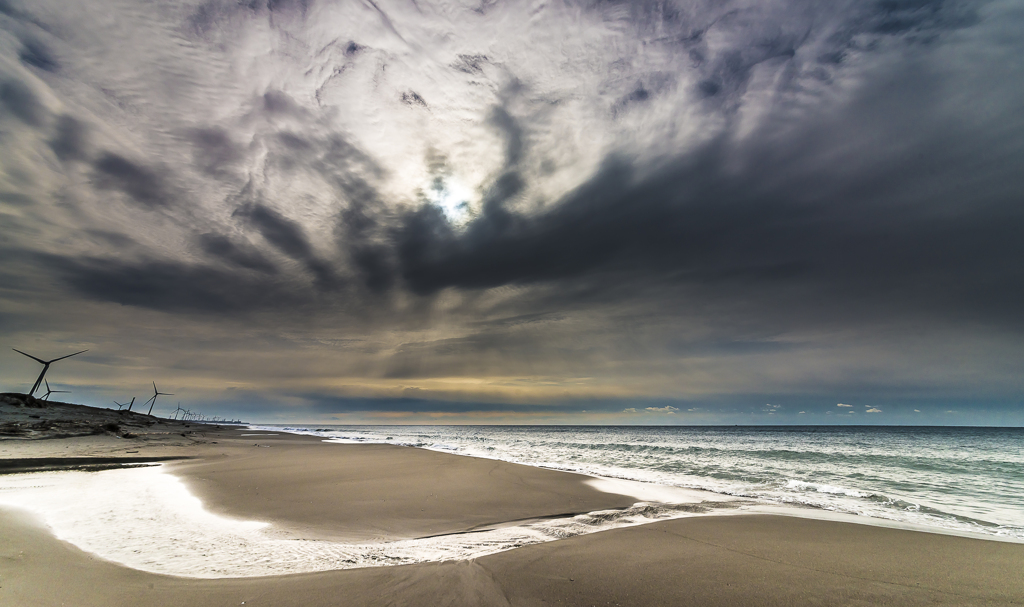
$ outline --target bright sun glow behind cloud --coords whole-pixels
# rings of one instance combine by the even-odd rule
[[[472,192],[455,179],[443,179],[439,177],[434,180],[430,187],[424,190],[424,195],[429,202],[442,210],[449,222],[458,225],[464,224],[472,217],[473,201]]]

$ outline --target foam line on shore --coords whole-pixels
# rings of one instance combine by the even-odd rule
[[[26,509],[41,517],[57,537],[104,559],[147,572],[197,578],[253,577],[362,567],[470,559],[522,546],[617,528],[703,513],[720,505],[639,503],[623,510],[608,510],[511,526],[418,539],[354,543],[293,539],[268,522],[239,520],[209,512],[180,479],[158,466],[97,472],[50,472],[7,476],[0,481],[0,506]]]
[[[742,500],[743,498],[722,494],[718,494],[700,489],[693,489],[622,479],[599,477],[593,477],[583,482],[593,488],[603,492],[629,496],[641,502],[649,502],[675,504],[690,503],[697,503],[710,500],[721,502]]]

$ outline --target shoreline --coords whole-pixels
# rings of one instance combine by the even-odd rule
[[[276,432],[323,438],[325,442],[353,445],[393,445],[421,449],[444,454],[498,461],[536,468],[585,476],[610,486],[619,483],[620,493],[634,496],[639,501],[669,501],[659,498],[676,492],[683,494],[690,492],[697,494],[704,493],[716,496],[721,500],[743,500],[758,503],[757,512],[839,521],[969,538],[1024,544],[1024,536],[1016,536],[903,520],[853,512],[845,512],[818,505],[794,501],[784,501],[738,493],[730,493],[703,487],[687,487],[625,477],[608,476],[593,472],[554,465],[499,458],[479,453],[460,453],[448,448],[437,448],[420,444],[394,443],[383,441],[345,439],[323,436],[320,430],[307,430],[289,426],[275,426],[260,424],[249,424],[249,428],[261,432]],[[629,491],[623,490],[630,486],[634,488]]]
[[[166,465],[168,472],[183,480],[207,508],[236,519],[270,519],[283,533],[306,539],[344,541],[421,539],[516,526],[532,522],[572,517],[607,510],[622,511],[639,502],[651,502],[659,504],[736,503],[735,509],[713,513],[721,516],[772,515],[838,522],[1014,544],[1024,544],[1023,539],[835,511],[811,505],[780,502],[716,492],[708,489],[695,489],[613,477],[606,477],[547,466],[458,453],[445,449],[380,442],[344,441],[289,429],[259,425],[219,425],[192,422],[190,434],[223,436],[233,432],[235,439],[272,439],[265,444],[253,443],[253,447],[271,447],[276,436],[363,451],[405,449],[554,473],[591,488],[608,497],[604,500],[577,502],[574,509],[556,511],[545,509],[495,515],[493,508],[481,507],[488,514],[471,522],[460,521],[452,525],[426,528],[418,534],[415,526],[380,525],[381,511],[377,506],[371,516],[363,512],[362,520],[378,519],[376,523],[359,530],[349,525],[332,528],[338,521],[325,521],[320,515],[281,517],[280,509],[239,507],[243,497],[238,494],[219,495],[204,487],[203,471],[217,456],[212,454],[186,455],[178,452],[184,445],[159,441],[154,446],[163,454],[170,448],[177,453],[154,456],[120,456],[82,455],[75,457],[0,458],[0,475],[48,471],[95,471],[143,466],[158,462]],[[214,445],[218,441],[193,440],[192,448],[203,444]],[[313,476],[330,475],[331,471],[318,468]],[[35,443],[55,440],[65,442],[72,439],[31,439]],[[687,512],[685,516],[708,516],[712,514]],[[94,437],[73,437],[87,443]],[[389,476],[388,483],[402,482]],[[408,519],[410,514],[403,512],[399,518]],[[139,454],[138,449],[125,452]]]
[[[315,442],[353,446],[372,446],[377,445],[413,449],[446,455],[497,462],[576,476],[603,492],[631,496],[634,500],[672,503],[691,502],[716,496],[716,501],[748,501],[754,503],[729,515],[755,512],[836,521],[1010,543],[1024,543],[1024,538],[1018,538],[832,510],[809,504],[775,501],[715,491],[711,489],[682,487],[632,479],[603,476],[554,466],[506,460],[481,454],[466,454],[429,446],[339,439],[288,426],[272,426],[261,424],[222,424],[202,422],[186,422],[153,418],[157,422],[143,438],[159,437],[155,444],[136,445],[136,449],[124,449],[121,456],[83,455],[76,457],[45,457],[60,451],[43,446],[55,441],[65,443],[102,441],[106,438],[95,434],[53,439],[9,439],[0,441],[0,475],[49,470],[95,470],[114,469],[156,461],[174,464],[203,459],[203,456],[182,455],[179,451],[183,447],[217,443],[203,438],[208,434],[217,435],[234,432],[236,438],[253,438],[278,436],[303,437]],[[3,443],[24,445],[35,444],[44,457],[9,458]],[[157,448],[161,456],[139,456],[138,447]],[[533,518],[551,518],[547,515],[493,522],[506,525]],[[176,436],[181,429],[187,430],[179,435],[190,440],[186,441],[165,440],[169,436]],[[585,510],[557,513],[569,516],[590,512]],[[108,410],[99,410],[110,414],[121,413]],[[66,405],[78,409],[81,405]],[[86,446],[85,452],[93,451]]]
[[[334,605],[342,595],[347,605],[534,605],[546,602],[573,605],[730,605],[755,603],[767,605],[877,603],[897,605],[1020,605],[1024,600],[1024,583],[1018,575],[1024,544],[893,528],[856,521],[822,520],[823,511],[789,508],[782,514],[760,512],[746,501],[739,508],[629,525],[516,546],[514,541],[489,554],[452,559],[444,556],[423,562],[244,577],[184,577],[143,571],[106,560],[58,538],[36,514],[0,506],[0,602],[23,605],[240,605]],[[604,479],[417,448],[323,443],[319,437],[213,426],[191,434],[162,430],[131,440],[101,437],[33,441],[31,456],[121,458],[193,456],[159,465],[196,496],[210,515],[273,523],[273,556],[288,547],[323,547],[344,538],[389,544],[482,537],[487,528],[520,530],[523,521],[579,511],[566,506],[578,504],[592,514],[630,507],[636,497],[599,489],[628,490],[628,480]],[[130,531],[117,511],[100,527],[113,537]],[[209,547],[213,527],[200,525],[195,537],[174,540]],[[0,459],[12,460],[11,443],[0,443]],[[678,489],[695,497],[725,498],[714,493]],[[60,584],[47,583],[55,569],[64,572]],[[94,479],[108,473],[77,473]]]

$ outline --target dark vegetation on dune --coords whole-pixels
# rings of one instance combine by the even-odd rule
[[[39,399],[29,395],[17,393],[0,393],[0,439],[42,439],[97,435],[109,435],[127,439],[137,438],[140,433],[154,431],[158,428],[167,432],[181,432],[183,428],[190,428],[195,423],[164,419],[133,411],[107,409]]]

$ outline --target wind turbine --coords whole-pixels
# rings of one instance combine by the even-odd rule
[[[27,395],[32,396],[44,380],[45,373],[46,373],[52,363],[89,351],[85,350],[81,351],[61,357],[47,361],[41,359],[16,349],[12,348],[15,351],[44,365],[43,369]]]
[[[127,404],[120,403],[116,401],[113,401],[119,408],[120,411],[123,407],[127,406]]]
[[[172,419],[173,419],[177,420],[179,412],[184,413],[186,410],[180,407],[180,402],[179,400],[177,408],[172,414]]]
[[[44,382],[47,390],[43,399],[44,401],[48,401],[50,394],[55,393],[68,393],[71,391],[57,390],[53,390],[49,387],[48,383],[45,379]]]
[[[153,383],[154,390],[154,394],[147,402],[151,403],[149,411],[146,415],[150,415],[155,404],[157,396],[162,395],[174,395],[171,393],[160,393],[157,389],[154,381]]]

